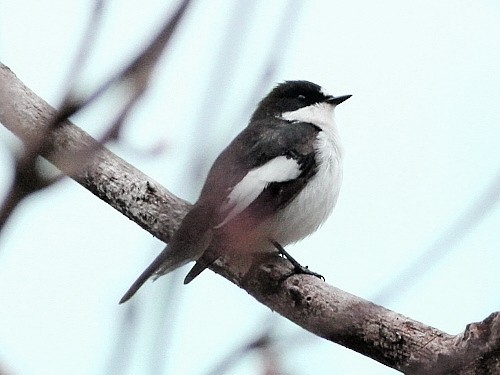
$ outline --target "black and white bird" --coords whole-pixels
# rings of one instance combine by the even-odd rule
[[[336,203],[342,181],[342,150],[333,114],[336,106],[351,96],[331,96],[322,87],[307,81],[287,81],[276,86],[258,105],[248,125],[217,158],[210,170],[198,200],[186,216],[169,244],[139,277],[122,298],[120,303],[127,301],[151,277],[156,278],[166,274],[192,261],[197,262],[185,279],[185,283],[189,282],[219,257],[222,250],[244,254],[274,247],[282,250],[285,245],[297,242],[317,230],[331,213]]]

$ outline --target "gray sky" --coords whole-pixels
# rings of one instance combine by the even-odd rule
[[[267,80],[259,95],[286,79],[308,79],[336,94],[353,94],[352,98],[337,109],[336,116],[345,149],[344,181],[335,213],[317,233],[289,249],[300,261],[325,276],[328,283],[367,299],[377,295],[404,269],[430,248],[435,249],[409,279],[397,280],[397,296],[383,301],[384,306],[452,334],[500,309],[499,204],[482,207],[470,222],[467,215],[490,188],[490,196],[498,195],[500,162],[500,48],[500,3],[493,1],[405,1],[241,2],[197,1],[158,70],[153,85],[128,123],[123,144],[110,146],[118,154],[182,197],[194,201],[203,181],[189,173],[202,168],[203,176],[215,156],[244,126],[257,99],[250,95],[260,79],[285,13],[290,36],[278,44],[282,58],[273,76]],[[0,241],[0,361],[19,374],[104,374],[114,347],[118,326],[127,306],[116,305],[122,294],[163,245],[73,182],[66,181],[25,201],[12,218]],[[146,285],[134,299],[140,322],[126,374],[144,374],[156,361],[152,331],[161,312],[168,315],[173,327],[165,363],[174,374],[204,374],[234,347],[258,332],[271,313],[244,292],[211,272],[205,272],[193,283],[176,291],[175,297],[165,301],[168,277]],[[91,7],[90,1],[21,1],[2,3],[0,14],[0,59],[40,96],[56,106]],[[80,83],[86,91],[132,56],[157,27],[168,9],[161,1],[114,1],[107,3],[102,30]],[[294,345],[284,342],[281,363],[289,374],[392,374],[396,372],[344,348],[306,334],[296,343],[300,330],[277,315],[273,317],[279,333],[294,337]],[[96,137],[103,129],[116,99],[109,99],[73,119],[80,126]],[[0,193],[8,187],[11,136],[0,127]],[[254,375],[260,367],[259,357],[250,355],[229,373]],[[442,240],[456,224],[469,224],[470,231],[447,242]],[[166,144],[166,151],[156,158],[140,152],[161,143]]]

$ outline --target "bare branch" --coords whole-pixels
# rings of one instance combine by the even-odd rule
[[[68,121],[64,121],[58,128],[54,129],[47,141],[42,155],[57,166],[64,173],[73,172],[72,165],[68,166],[65,161],[85,150],[96,149],[93,159],[81,160],[81,168],[72,178],[100,198],[161,240],[168,241],[190,207],[188,203],[172,194],[155,181],[118,157],[102,146],[86,133],[73,125]],[[0,122],[11,131],[24,141],[43,134],[45,128],[55,115],[56,111],[24,85],[6,66],[0,63]]]
[[[345,292],[327,284],[314,277],[303,275],[288,276],[291,270],[290,265],[283,259],[271,255],[253,265],[251,269],[243,274],[228,261],[219,262],[211,268],[244,289],[260,302],[316,335],[354,350],[379,362],[408,374],[490,374],[499,372],[500,336],[500,313],[494,313],[482,322],[470,324],[462,334],[453,336]],[[94,159],[88,161],[74,178],[79,183],[152,234],[167,242],[189,208],[189,204],[172,194],[150,178],[100,145]],[[0,64],[0,122],[22,139],[34,136],[43,129],[55,114],[55,110],[23,85],[8,68]],[[59,156],[87,149],[97,141],[67,121],[52,132],[42,155],[55,164],[64,159]],[[64,172],[66,166],[62,163],[55,165]]]
[[[39,173],[36,163],[37,155],[45,155],[50,150],[50,145],[46,143],[49,134],[54,131],[70,116],[97,99],[112,86],[127,83],[127,98],[118,113],[117,117],[99,142],[89,142],[86,148],[81,147],[72,154],[64,153],[59,153],[58,157],[65,156],[57,162],[53,161],[57,165],[64,164],[64,168],[59,168],[67,175],[76,176],[80,170],[82,164],[99,150],[100,145],[117,138],[127,117],[148,86],[149,80],[161,54],[173,35],[191,0],[183,0],[172,16],[167,19],[160,31],[148,46],[118,74],[112,77],[87,98],[77,101],[72,96],[72,87],[69,88],[60,110],[53,113],[51,121],[45,122],[43,127],[39,126],[35,135],[31,136],[28,131],[24,136],[25,151],[17,158],[14,181],[6,198],[0,208],[0,231],[11,214],[20,201],[30,194],[59,181],[60,176],[49,180]],[[102,1],[97,1],[78,56],[82,57],[88,50],[92,41],[92,27],[98,24],[102,10]],[[76,75],[81,68],[80,61],[76,61],[71,73]],[[70,77],[70,82],[75,78]]]

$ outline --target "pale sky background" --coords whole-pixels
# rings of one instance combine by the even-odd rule
[[[335,113],[345,149],[344,181],[337,207],[328,222],[315,234],[289,249],[299,261],[325,276],[329,284],[375,302],[454,335],[462,331],[468,323],[481,320],[500,307],[500,207],[498,203],[500,163],[500,1],[359,1],[203,1],[195,1],[158,69],[153,84],[126,125],[125,139],[111,149],[184,199],[195,200],[208,167],[225,145],[244,127],[257,100],[277,83],[289,79],[306,79],[318,83],[336,95],[353,94]],[[187,287],[180,286],[187,267],[174,277],[175,295],[167,298],[169,277],[146,285],[128,306],[116,302],[143,269],[163,247],[160,242],[69,179],[27,200],[17,210],[0,238],[0,363],[16,374],[154,374],[163,367],[168,374],[204,375],[232,350],[271,323],[283,339],[275,350],[286,374],[393,374],[397,372],[340,346],[312,336],[261,305],[243,291],[208,270]],[[0,3],[0,59],[40,96],[55,106],[60,100],[64,82],[92,6],[91,1],[13,0]],[[110,0],[106,5],[101,32],[79,85],[87,91],[136,53],[139,46],[149,39],[175,2]],[[103,130],[117,100],[111,97],[74,118],[75,123],[97,137]],[[0,126],[0,194],[4,195],[12,175],[10,150],[15,146],[14,137]],[[435,249],[409,278],[398,279],[395,297],[379,295],[396,276],[430,248]],[[118,331],[126,313],[137,317],[138,327],[121,332],[133,353],[115,356]],[[273,74],[255,99],[251,95],[275,46],[281,58]],[[239,362],[228,374],[258,374],[263,364],[256,353]],[[472,228],[451,241],[442,240],[456,223]],[[492,204],[477,209],[472,221],[467,214],[489,189]],[[285,13],[288,38],[274,42]],[[163,142],[167,149],[158,157],[143,152]],[[202,177],[192,177],[197,168],[203,168]],[[168,339],[157,343],[158,336]]]

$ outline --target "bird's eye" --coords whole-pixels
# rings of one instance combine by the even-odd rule
[[[300,100],[305,100],[305,96],[303,95],[298,95],[297,99],[298,98]]]

